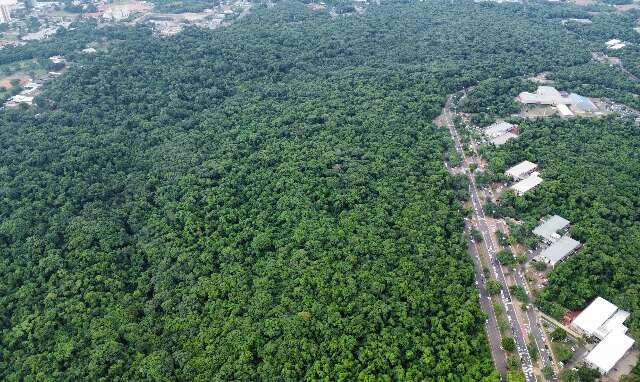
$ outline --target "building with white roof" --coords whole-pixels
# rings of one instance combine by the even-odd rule
[[[614,50],[618,50],[623,48],[627,46],[626,45],[625,43],[620,43],[608,47],[609,49]]]
[[[19,104],[23,103],[28,105],[32,105],[34,97],[20,94],[19,94],[10,98],[5,104],[6,106],[11,107],[17,106]]]
[[[507,122],[501,121],[502,122],[497,122],[491,125],[484,129],[484,135],[488,138],[495,138],[500,136],[510,131],[516,126]]]
[[[563,218],[558,215],[555,215],[545,220],[542,224],[541,224],[534,228],[533,233],[538,236],[542,238],[549,243],[557,241],[561,236],[558,232],[563,230],[569,226],[570,222],[566,219]]]
[[[633,345],[635,341],[630,337],[626,335],[627,327],[623,325],[624,321],[630,316],[629,312],[619,309],[616,305],[598,296],[571,324],[572,328],[588,336],[599,338],[601,341],[587,356],[585,360],[590,366],[599,370],[602,374],[606,374],[611,370]]]
[[[519,94],[518,99],[521,103],[528,104],[537,104],[552,105],[556,105],[563,102],[564,98],[558,90],[551,86],[539,86],[535,93],[523,92]]]
[[[538,168],[537,164],[525,160],[510,168],[504,173],[516,180],[524,179],[534,171]]]
[[[540,86],[535,93],[523,92],[516,99],[524,104],[534,104],[555,106],[558,110],[561,116],[566,117],[572,116],[576,113],[595,112],[599,109],[594,105],[592,101],[585,97],[574,93],[568,94],[562,93],[553,87],[549,86]],[[617,45],[612,45],[611,49],[620,49],[618,48],[612,48]]]
[[[623,310],[619,310],[612,316],[593,333],[598,338],[602,340],[611,333],[617,330],[626,333],[629,329],[623,324],[630,315],[630,313]]]
[[[633,345],[635,341],[620,330],[615,330],[605,337],[586,357],[586,362],[592,367],[597,369],[603,374],[607,374],[627,352]]]
[[[610,318],[618,311],[618,307],[612,303],[598,296],[592,303],[575,318],[571,324],[572,327],[578,331],[588,336],[593,336],[596,331]]]
[[[508,141],[510,140],[519,137],[516,134],[509,132],[506,133],[501,135],[490,140],[490,143],[495,146],[499,146],[504,144]]]
[[[559,104],[555,106],[562,117],[569,117],[574,115],[574,114],[569,108],[566,104]]]
[[[545,249],[537,258],[537,259],[545,262],[553,267],[559,262],[563,260],[567,257],[573,253],[582,245],[577,241],[568,236],[565,235]]]
[[[530,175],[524,179],[514,184],[509,188],[513,189],[519,196],[523,195],[528,191],[534,188],[543,182],[543,179],[539,177],[539,172],[535,172]]]

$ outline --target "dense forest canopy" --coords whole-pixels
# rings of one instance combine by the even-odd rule
[[[578,253],[556,267],[549,278],[549,285],[541,296],[545,300],[555,302],[568,309],[581,309],[596,296],[602,296],[631,311],[630,330],[637,339],[640,334],[640,215],[640,131],[633,122],[613,117],[564,121],[556,119],[521,123],[522,133],[519,138],[491,153],[491,165],[496,172],[501,172],[509,165],[525,159],[539,163],[545,180],[539,188],[521,198],[503,201],[516,217],[524,219],[530,229],[540,217],[549,214],[558,214],[574,222],[570,234],[585,245]]]
[[[0,111],[0,252],[0,379],[125,380],[348,380],[361,379],[497,381],[487,346],[462,227],[459,181],[447,174],[441,158],[450,145],[447,132],[432,125],[447,94],[491,77],[510,77],[586,63],[590,56],[557,24],[529,15],[523,7],[450,1],[372,6],[362,15],[332,18],[327,12],[313,12],[298,4],[282,3],[271,9],[260,9],[230,28],[213,31],[191,28],[171,38],[155,39],[145,30],[131,30],[122,41],[70,68],[64,76],[48,84],[42,99],[30,109]],[[39,53],[26,47],[11,52],[20,60]]]

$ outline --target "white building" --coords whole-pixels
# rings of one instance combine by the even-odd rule
[[[608,47],[609,49],[614,50],[618,50],[623,48],[627,46],[626,45],[625,43],[620,43]]]
[[[34,102],[33,101],[34,97],[30,96],[27,96],[19,94],[10,98],[5,104],[6,106],[11,107],[17,106],[18,104],[23,103],[30,105]]]
[[[543,179],[539,177],[539,172],[534,172],[524,179],[514,184],[510,188],[516,192],[519,197],[523,195],[530,190],[534,188],[543,182]]]
[[[615,330],[615,331],[606,336],[586,357],[586,362],[592,367],[597,369],[603,374],[607,374],[627,352],[633,345],[635,341],[620,330]]]
[[[592,336],[609,318],[613,316],[618,309],[617,306],[606,300],[598,296],[592,303],[575,318],[571,324],[571,326],[580,332],[588,336]]]
[[[504,173],[511,177],[515,180],[523,179],[529,175],[538,168],[537,164],[525,160],[510,168]]]
[[[573,116],[576,113],[595,112],[599,109],[594,105],[592,101],[587,98],[574,93],[568,94],[562,93],[553,87],[549,86],[540,86],[535,93],[523,92],[517,97],[517,100],[524,104],[534,104],[555,106],[563,117]]]
[[[568,106],[564,104],[559,104],[555,106],[562,117],[569,117],[574,115],[574,113],[570,110]]]
[[[628,328],[622,324],[630,315],[627,311],[621,310],[615,305],[601,297],[597,297],[571,324],[574,329],[590,337],[596,337],[602,341],[586,356],[586,361],[591,367],[596,368],[603,374],[607,373],[611,370],[633,345],[635,341],[626,334]]]
[[[539,86],[535,93],[523,92],[519,94],[518,99],[521,103],[526,104],[535,104],[552,105],[556,105],[562,103],[566,103],[566,97],[563,97],[559,91],[553,87],[549,86]]]
[[[558,232],[565,229],[571,223],[567,220],[557,215],[554,215],[536,227],[533,231],[534,234],[541,237],[546,241],[550,243],[558,240],[561,236]]]
[[[510,132],[508,132],[501,135],[490,140],[490,143],[494,145],[495,146],[499,146],[504,144],[508,141],[510,140],[518,137],[519,136],[515,134]]]
[[[17,5],[17,1],[15,0],[0,0],[0,24],[4,23],[8,23],[11,22],[11,17],[10,13],[11,9]]]
[[[501,122],[497,122],[491,125],[484,129],[484,135],[488,138],[495,138],[500,136],[506,133],[511,131],[515,126],[515,125],[503,121]]]
[[[563,236],[552,244],[547,248],[541,252],[541,253],[536,259],[544,262],[552,266],[552,267],[576,251],[582,244],[568,236]]]

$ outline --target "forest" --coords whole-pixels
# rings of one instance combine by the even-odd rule
[[[525,121],[520,125],[522,132],[519,138],[488,154],[493,172],[502,172],[510,165],[524,159],[537,162],[542,169],[541,176],[545,180],[538,189],[521,198],[507,197],[502,202],[503,211],[525,221],[526,231],[530,230],[540,218],[550,214],[559,214],[572,222],[571,235],[585,245],[580,251],[555,267],[549,278],[549,284],[541,296],[541,306],[551,313],[557,313],[557,308],[581,309],[599,295],[632,312],[629,324],[631,335],[637,339],[640,335],[640,227],[640,154],[640,131],[633,120],[626,120],[611,116],[595,119]]]
[[[169,38],[154,38],[147,29],[114,30],[107,50],[79,64],[47,85],[41,98],[29,110],[0,110],[0,339],[0,380],[334,380],[497,381],[483,328],[484,322],[463,235],[461,182],[447,173],[442,161],[451,144],[447,131],[432,124],[448,94],[493,77],[507,78],[586,63],[591,56],[558,24],[530,16],[519,7],[444,1],[374,6],[362,15],[332,18],[327,12],[312,12],[299,3],[281,3],[271,9],[259,9],[233,26],[215,31],[192,28]],[[567,305],[582,303],[605,278],[568,297],[554,289],[569,282],[559,273],[548,297]],[[614,214],[623,231],[635,217],[619,210],[636,199],[616,199],[620,208],[598,207],[592,214]],[[34,58],[44,53],[28,45],[9,50],[2,63]],[[84,39],[65,45],[56,39],[41,46],[59,54],[83,47]],[[616,268],[615,279],[633,277],[633,268]],[[583,238],[596,228],[589,224],[578,233]],[[627,238],[624,245],[631,251],[635,244]]]

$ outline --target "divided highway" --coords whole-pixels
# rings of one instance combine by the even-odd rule
[[[447,100],[442,116],[443,123],[448,127],[457,152],[462,159],[462,166],[470,181],[469,189],[474,212],[473,219],[475,226],[481,233],[483,238],[482,243],[489,259],[489,267],[496,280],[504,286],[501,292],[501,300],[515,340],[517,351],[520,356],[523,371],[527,382],[537,382],[534,375],[532,361],[526,346],[527,331],[520,323],[517,318],[511,295],[507,287],[506,279],[501,267],[496,258],[498,246],[493,240],[490,229],[487,224],[481,201],[479,197],[474,175],[469,169],[470,163],[480,163],[476,158],[469,158],[465,155],[458,131],[453,123],[451,112],[454,96],[450,96]],[[498,370],[503,376],[506,370],[504,363],[504,352],[494,350],[494,344],[501,341],[500,333],[497,326],[490,296],[486,292],[486,288],[478,251],[474,242],[471,249],[473,259],[476,266],[476,277],[480,291],[481,306],[490,318],[487,331],[492,350],[492,354]],[[538,325],[533,325],[536,329]]]

